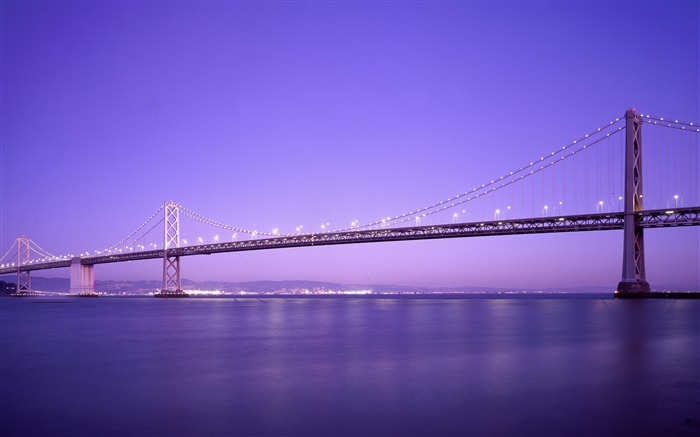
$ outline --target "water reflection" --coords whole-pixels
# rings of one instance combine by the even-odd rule
[[[223,435],[633,435],[698,433],[700,405],[699,303],[690,301],[617,301],[606,299],[412,299],[392,300],[344,298],[340,299],[196,299],[168,302],[140,299],[100,299],[61,305],[32,305],[26,301],[3,299],[0,303],[2,435],[149,435],[158,436]]]

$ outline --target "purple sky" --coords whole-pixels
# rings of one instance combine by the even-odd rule
[[[135,229],[166,200],[174,200],[200,214],[233,226],[263,230],[319,230],[322,222],[339,228],[413,210],[492,180],[623,115],[626,109],[689,121],[699,121],[699,2],[405,2],[165,2],[153,1],[3,2],[2,7],[2,90],[0,251],[4,253],[19,235],[25,234],[54,254],[90,252],[110,246]],[[616,286],[621,274],[622,232],[611,232],[460,239],[292,249],[184,258],[183,277],[195,280],[273,280],[296,279],[431,286],[537,287]],[[647,276],[652,285],[685,284],[700,289],[700,228],[646,231]],[[95,267],[97,279],[160,279],[160,260]],[[68,276],[66,269],[37,273],[44,276]]]

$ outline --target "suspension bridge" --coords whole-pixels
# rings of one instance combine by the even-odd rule
[[[355,220],[348,227],[335,229],[324,226],[320,232],[304,232],[301,225],[286,234],[278,229],[266,232],[233,226],[207,218],[173,201],[166,202],[141,225],[117,243],[107,248],[77,255],[52,255],[27,236],[20,236],[0,259],[0,274],[17,274],[16,296],[32,296],[30,271],[70,267],[70,296],[97,296],[94,284],[94,266],[100,264],[163,258],[163,286],[155,297],[187,297],[181,286],[181,257],[208,254],[280,248],[487,236],[613,230],[623,230],[623,259],[621,279],[616,288],[617,297],[640,297],[653,295],[645,274],[644,233],[645,229],[700,225],[700,192],[698,148],[700,129],[697,123],[640,114],[631,108],[621,117],[562,147],[472,189],[424,207],[362,224]],[[191,245],[181,231],[182,219],[231,234],[231,241],[220,241],[217,234],[213,242],[205,244],[201,236]],[[642,161],[642,128],[645,124],[654,129],[647,152],[644,167]],[[652,189],[643,190],[644,179]]]

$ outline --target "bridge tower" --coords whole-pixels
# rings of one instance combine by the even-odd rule
[[[628,109],[625,114],[626,124],[624,192],[624,215],[623,260],[622,277],[617,287],[616,293],[625,294],[650,293],[650,285],[646,280],[645,271],[644,248],[644,240],[643,229],[640,225],[641,216],[635,213],[643,209],[642,170],[642,121],[641,116],[637,114],[635,109]]]
[[[169,249],[180,248],[179,219],[179,204],[172,201],[167,201],[164,205],[164,212],[165,216],[164,221],[163,270],[163,287],[161,291],[154,294],[155,297],[166,298],[178,298],[190,296],[181,290],[181,280],[180,257],[176,255],[172,257],[169,253]]]
[[[28,296],[33,294],[31,287],[30,275],[30,271],[26,270],[21,270],[22,265],[28,265],[30,260],[30,238],[26,236],[22,236],[17,239],[17,264],[18,268],[17,273],[17,286],[16,291],[11,295],[19,297]]]

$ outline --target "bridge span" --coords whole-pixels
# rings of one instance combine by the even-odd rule
[[[167,202],[134,232],[112,248],[78,257],[56,257],[49,254],[26,237],[17,238],[16,262],[0,265],[0,274],[17,273],[17,296],[31,295],[30,271],[70,267],[70,294],[80,296],[97,296],[94,289],[94,265],[149,259],[163,259],[163,288],[155,297],[188,297],[181,289],[180,257],[220,253],[285,248],[470,237],[612,230],[623,230],[623,261],[622,278],[616,290],[626,297],[650,296],[650,287],[645,276],[644,229],[700,225],[700,206],[684,206],[678,194],[673,196],[673,208],[645,209],[643,205],[642,174],[642,125],[662,123],[671,129],[699,134],[700,130],[695,123],[669,122],[662,118],[644,117],[631,108],[624,117],[564,147],[490,182],[446,200],[415,211],[376,222],[341,230],[312,233],[302,233],[279,235],[276,230],[266,234],[225,225],[199,215],[173,202]],[[603,212],[604,201],[596,201],[597,213],[557,215],[544,204],[541,217],[499,219],[458,223],[456,212],[451,224],[420,225],[420,219],[518,184],[522,190],[526,179],[577,156],[617,132],[624,132],[624,150],[620,150],[623,169],[623,193],[611,189],[620,212]],[[207,244],[189,245],[180,235],[180,213],[203,223],[234,232],[248,232],[251,239],[222,242]],[[117,248],[120,244],[133,237],[162,211],[163,229],[163,249],[156,249],[157,245],[131,247],[127,250]],[[579,180],[574,166],[574,180],[569,185],[551,180],[552,197],[561,184],[561,192],[568,186],[574,197],[588,194],[587,173]],[[597,190],[612,180],[612,161],[604,170],[610,177],[595,185]],[[31,250],[46,257],[40,260],[31,260]],[[604,131],[623,121],[624,125],[611,132]],[[604,152],[614,161],[615,152],[610,149]],[[584,155],[584,171],[588,165],[588,155]],[[404,224],[414,219],[417,224],[410,226]],[[693,182],[688,174],[688,183],[692,189]],[[542,199],[545,190],[542,176]],[[675,165],[684,168],[678,159]],[[12,252],[12,247],[3,258]]]
[[[300,247],[402,241],[490,236],[612,230],[624,230],[624,213],[620,212],[505,220],[421,226],[293,235],[269,238],[178,247],[165,250],[149,250],[84,257],[80,257],[80,265],[91,265],[122,262],[169,257],[179,257],[220,253]],[[641,227],[646,229],[656,228],[700,225],[700,207],[642,211],[636,213]],[[31,263],[27,265],[0,268],[0,274],[70,267],[72,260],[63,259],[52,261]]]

